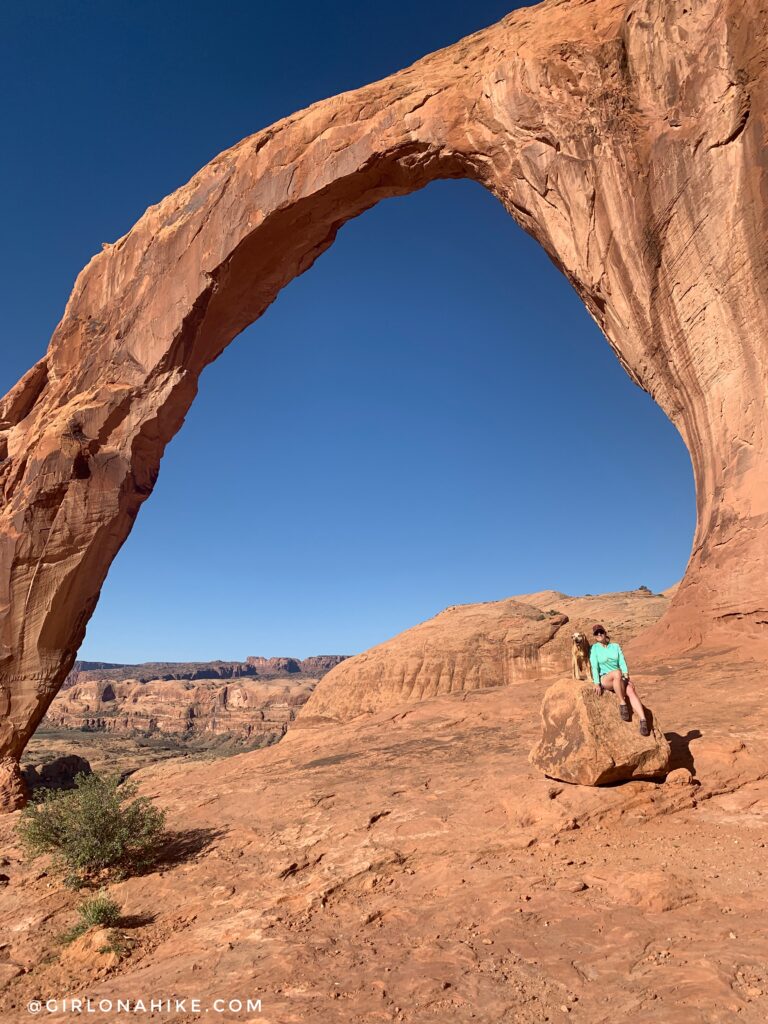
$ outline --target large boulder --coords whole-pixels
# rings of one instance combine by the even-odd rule
[[[550,777],[566,782],[592,786],[638,777],[664,776],[670,769],[671,749],[653,713],[645,707],[651,731],[647,738],[640,735],[636,715],[630,723],[620,719],[617,696],[607,691],[601,697],[595,685],[564,679],[552,685],[545,693],[541,707],[542,737],[529,756],[529,761]]]
[[[88,760],[76,754],[58,756],[47,763],[25,765],[21,769],[21,774],[30,791],[42,787],[49,789],[69,789],[74,788],[76,775],[80,773],[91,774],[91,767]]]

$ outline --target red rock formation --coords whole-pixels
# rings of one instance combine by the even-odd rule
[[[546,613],[510,598],[502,601],[450,607],[436,616],[361,654],[347,659],[329,673],[313,692],[299,715],[327,715],[343,720],[405,701],[416,701],[442,693],[504,685],[541,676],[541,652],[568,620],[566,615],[556,612]]]
[[[214,999],[263,997],[263,1013],[157,1013],[39,1014],[48,1024],[207,1021],[259,1021],[263,1023],[542,1024],[607,1024],[621,1016],[645,1024],[764,1024],[768,1015],[768,894],[765,878],[768,837],[768,688],[756,687],[737,656],[713,659],[696,652],[667,677],[637,677],[640,692],[668,732],[677,766],[664,783],[635,780],[616,786],[588,787],[551,782],[526,761],[540,728],[538,712],[548,681],[439,695],[334,726],[299,717],[278,745],[217,760],[172,759],[142,767],[131,776],[141,794],[166,811],[169,834],[160,868],[110,883],[108,895],[120,904],[129,950],[114,971],[86,958],[62,961],[56,937],[73,926],[80,901],[46,859],[26,861],[14,828],[22,812],[0,816],[0,1018],[4,1024],[31,1024],[29,1000],[82,994],[92,999],[198,998],[210,1008]]]
[[[690,450],[697,487],[697,529],[685,578],[656,634],[667,649],[762,633],[768,620],[768,463],[763,456],[766,428],[766,181],[765,162],[768,14],[764,0],[546,0],[417,62],[383,81],[316,103],[224,151],[175,193],[148,209],[131,231],[96,255],[81,273],[46,354],[0,402],[0,751],[16,759],[72,666],[109,567],[156,481],[163,449],[183,423],[202,369],[332,243],[341,224],[383,199],[411,192],[438,178],[469,177],[485,185],[544,248],[574,286],[631,377],[654,397],[680,431]]]
[[[236,743],[270,742],[280,738],[314,688],[317,680],[302,675],[269,681],[239,679],[226,683],[219,680],[154,680],[145,682],[129,679],[118,682],[96,679],[79,683],[60,692],[50,706],[44,721],[55,727],[96,730],[119,735],[166,735],[186,739],[227,735]]]
[[[670,605],[666,596],[637,591],[574,598],[551,590],[494,602],[455,606],[379,645],[342,662],[329,672],[312,692],[297,717],[319,716],[345,720],[405,701],[417,701],[440,694],[530,681],[571,672],[572,637],[575,631],[585,632],[599,619],[623,645],[661,617]]]
[[[81,683],[107,680],[116,681],[135,680],[143,682],[162,680],[206,680],[248,677],[262,679],[283,677],[290,674],[303,675],[316,680],[347,657],[340,655],[318,655],[306,659],[249,657],[243,662],[222,661],[200,662],[149,662],[133,664],[76,661],[61,687],[62,691]]]

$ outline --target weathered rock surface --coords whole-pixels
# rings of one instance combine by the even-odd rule
[[[29,790],[21,772],[18,760],[13,757],[1,757],[0,762],[0,813],[12,811],[26,803],[29,796]]]
[[[345,719],[403,701],[416,701],[439,694],[495,686],[541,677],[541,650],[568,620],[564,614],[556,612],[547,613],[511,598],[503,601],[454,606],[386,642],[348,659],[330,672],[313,692],[301,713],[307,715],[327,715]]]
[[[317,655],[306,659],[249,657],[245,662],[146,663],[135,665],[77,662],[42,720],[45,727],[96,731],[129,737],[174,737],[185,741],[225,737],[234,745],[249,746],[279,740],[321,677],[331,668],[345,660],[341,655]]]
[[[525,8],[381,81],[314,104],[222,152],[177,191],[146,211],[131,231],[96,254],[80,275],[46,353],[0,401],[0,753],[17,759],[74,662],[108,569],[157,479],[161,457],[195,397],[201,371],[330,245],[342,224],[383,199],[414,191],[439,178],[469,177],[484,185],[544,248],[574,286],[630,376],[656,400],[679,430],[691,453],[697,492],[697,526],[687,572],[669,610],[646,640],[666,651],[717,642],[758,642],[768,623],[768,464],[765,458],[768,270],[764,257],[768,214],[765,153],[768,80],[768,10],[763,0],[550,0]]]
[[[455,606],[379,645],[342,662],[328,673],[312,692],[298,716],[321,715],[343,720],[404,701],[416,701],[439,694],[536,680],[570,671],[572,638],[574,631],[588,632],[598,618],[623,645],[661,617],[668,607],[669,598],[640,590],[575,598],[553,590],[492,602]]]
[[[671,769],[671,748],[652,712],[645,706],[651,728],[649,737],[639,735],[637,718],[633,715],[631,723],[620,719],[618,698],[608,691],[601,696],[593,683],[584,684],[570,679],[562,679],[550,686],[544,694],[541,710],[542,736],[529,755],[531,763],[551,778],[566,782],[592,786],[639,777],[663,776]]]

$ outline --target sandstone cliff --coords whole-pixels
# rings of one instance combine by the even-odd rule
[[[118,682],[98,680],[76,684],[60,693],[49,708],[43,723],[56,727],[101,731],[121,735],[166,735],[186,739],[227,735],[234,742],[251,745],[257,742],[271,742],[281,737],[299,708],[308,698],[318,680],[303,676],[298,679],[279,679],[264,681],[248,679],[225,683],[218,680],[155,680],[144,682],[130,679]]]
[[[322,655],[305,659],[249,657],[245,662],[146,663],[135,665],[77,662],[43,719],[43,725],[129,736],[172,736],[185,740],[227,736],[233,744],[251,745],[279,740],[316,684],[329,669],[344,660],[344,656]]]

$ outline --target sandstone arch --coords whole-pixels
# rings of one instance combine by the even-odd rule
[[[522,10],[380,82],[317,103],[225,150],[177,191],[147,211],[130,232],[95,256],[81,273],[45,355],[0,402],[0,737],[6,809],[22,801],[14,765],[75,658],[110,564],[154,484],[164,447],[182,424],[202,369],[332,242],[340,225],[385,197],[408,193],[437,178],[470,176],[492,191],[522,227],[537,238],[574,286],[630,376],[652,395],[679,429],[692,455],[697,494],[697,527],[686,576],[654,636],[682,650],[736,631],[757,638],[768,622],[768,468],[764,459],[768,269],[764,253],[768,192],[765,155],[768,9],[764,0],[549,0]]]

